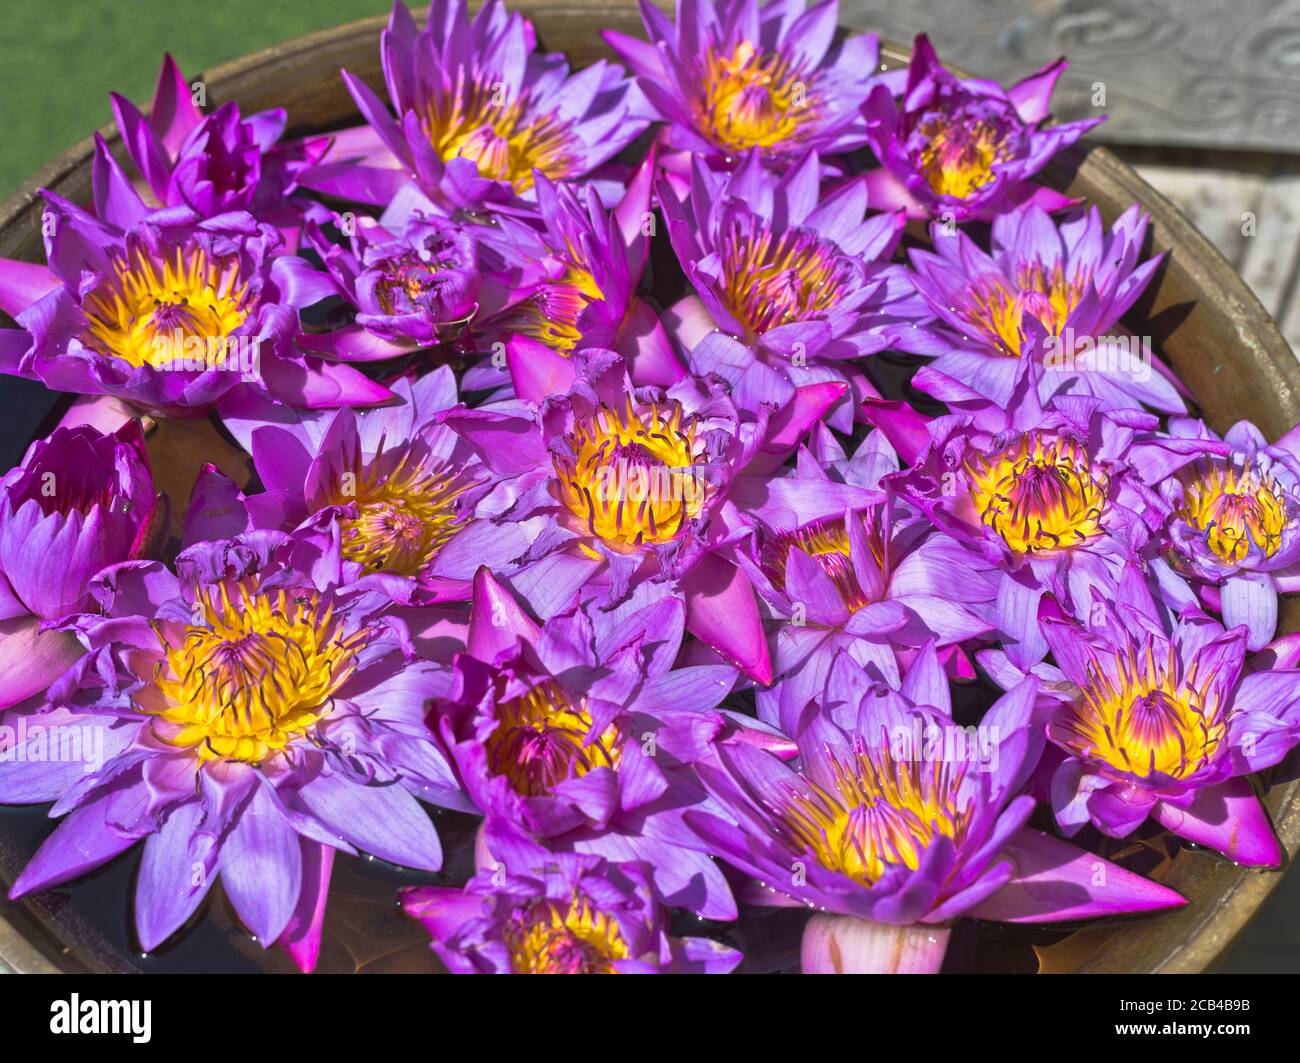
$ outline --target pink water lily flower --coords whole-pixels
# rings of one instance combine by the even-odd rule
[[[878,78],[878,42],[875,34],[854,34],[838,40],[839,0],[813,4],[740,0],[721,0],[715,3],[678,0],[675,21],[649,1],[639,4],[649,43],[609,29],[603,36],[637,77],[637,83],[660,119],[668,123],[666,138],[670,147],[726,168],[748,154],[777,169],[784,169],[811,150],[833,157],[859,149],[867,140],[861,107]]]
[[[893,209],[904,209],[912,217],[954,222],[989,220],[1011,208],[1031,202],[1051,212],[1076,202],[1032,180],[1054,156],[1104,119],[1100,117],[1056,125],[1046,125],[1053,86],[1068,64],[1061,58],[1007,89],[989,80],[958,79],[941,64],[926,34],[917,36],[904,90],[898,100],[884,84],[874,88],[864,106],[867,139],[881,166],[867,175],[873,203]]]
[[[615,610],[601,609],[592,598],[539,624],[484,567],[476,574],[464,649],[453,658],[450,694],[430,705],[429,724],[440,737],[475,808],[544,840],[552,849],[643,862],[656,897],[669,906],[685,908],[711,919],[734,919],[737,911],[724,877],[708,858],[682,845],[684,812],[706,801],[688,768],[714,736],[732,735],[738,728],[715,710],[737,680],[735,670],[721,663],[676,667],[684,634],[685,609],[681,598],[663,588],[649,591]]]
[[[585,177],[633,141],[649,122],[639,93],[618,67],[601,60],[574,74],[563,55],[539,53],[533,24],[517,12],[508,12],[500,0],[489,0],[470,18],[465,0],[432,0],[425,29],[420,30],[404,4],[396,2],[380,45],[385,82],[393,108],[392,113],[363,81],[344,70],[343,78],[368,127],[335,134],[320,164],[301,173],[299,180],[308,187],[361,202],[387,205],[409,179],[444,210],[520,209],[519,196],[530,196],[536,170],[555,180]]]
[[[1061,704],[1046,726],[1050,739],[1067,753],[1052,779],[1051,792],[1058,822],[1071,834],[1089,821],[1108,835],[1126,836],[1150,817],[1177,835],[1219,851],[1242,865],[1277,867],[1285,855],[1247,775],[1277,764],[1300,739],[1300,671],[1291,642],[1253,663],[1246,660],[1246,627],[1227,629],[1194,607],[1185,609],[1171,632],[1135,570],[1128,570],[1116,600],[1097,597],[1087,627],[1045,611],[1041,626],[1065,682],[1056,685]]]
[[[84,652],[71,634],[51,629],[48,623],[91,608],[91,581],[104,567],[152,555],[161,545],[167,521],[167,503],[156,494],[140,424],[132,420],[110,435],[89,426],[63,427],[31,444],[21,464],[0,479],[0,708],[9,707],[46,688]]]
[[[746,746],[718,746],[714,762],[696,765],[696,774],[727,814],[688,813],[686,818],[705,848],[756,880],[748,896],[762,904],[807,906],[818,910],[803,932],[802,967],[808,974],[938,969],[946,949],[951,919],[964,915],[996,921],[1043,922],[1164,909],[1187,903],[1177,893],[1026,825],[1036,800],[1022,792],[1044,748],[1036,678],[1027,679],[988,708],[975,737],[953,722],[947,680],[932,650],[917,660],[898,691],[870,681],[862,669],[843,655],[832,669],[824,692],[801,721],[795,763]],[[910,965],[900,969],[900,955],[907,955]]]
[[[316,161],[324,146],[280,143],[288,121],[288,111],[279,107],[243,117],[238,104],[231,100],[206,116],[194,100],[201,83],[187,83],[174,59],[168,54],[163,61],[147,116],[135,104],[115,92],[111,95],[113,111],[126,152],[159,207],[187,206],[206,218],[233,211],[247,211],[280,227],[290,247],[294,245],[304,217],[327,214],[322,206],[297,194],[295,174]]]
[[[481,869],[463,888],[419,887],[403,890],[400,902],[406,914],[420,921],[432,936],[431,946],[453,974],[585,974],[728,973],[741,961],[740,953],[708,938],[668,936],[666,914],[651,893],[646,866],[634,861],[613,862],[597,857],[550,851],[498,820],[488,822],[493,866]]]
[[[820,195],[820,162],[815,152],[802,157],[778,178],[751,155],[730,174],[714,174],[698,158],[691,162],[689,194],[679,193],[668,179],[660,180],[659,197],[675,253],[694,291],[666,311],[665,321],[697,373],[715,373],[730,382],[735,402],[750,410],[765,402],[779,408],[790,402],[799,387],[833,382],[844,386],[844,396],[831,413],[830,424],[842,431],[850,431],[862,398],[879,395],[863,370],[863,357],[888,348],[910,349],[914,321],[929,319],[930,311],[900,267],[890,262],[905,223],[902,213],[868,213],[868,194],[862,180],[851,180]]]
[[[0,259],[0,306],[26,331],[0,330],[0,373],[38,380],[54,390],[116,398],[157,415],[201,417],[228,395],[249,389],[299,409],[369,404],[387,400],[392,393],[346,365],[306,356],[293,345],[300,328],[299,311],[333,294],[329,278],[286,250],[280,230],[241,211],[204,218],[187,206],[152,210],[145,205],[101,140],[94,158],[95,214],[46,191],[47,266]]]
[[[772,677],[767,645],[750,579],[717,551],[731,534],[723,508],[732,484],[745,475],[765,476],[791,452],[803,433],[841,394],[839,387],[809,388],[778,416],[741,415],[719,381],[688,376],[667,390],[632,386],[624,359],[614,352],[591,349],[545,360],[533,357],[509,362],[517,401],[513,408],[453,411],[445,418],[506,481],[498,495],[501,516],[483,529],[479,544],[493,570],[506,575],[512,588],[544,619],[567,608],[582,587],[597,588],[608,605],[616,605],[643,583],[667,583],[685,597],[687,629],[755,680],[766,684]]]
[[[883,481],[898,472],[898,459],[880,431],[871,432],[850,459],[828,431],[819,424],[807,449],[800,447],[794,470],[767,480],[747,477],[732,489],[731,503],[754,534],[738,543],[732,555],[749,576],[771,616],[775,684],[756,693],[759,717],[792,734],[808,703],[822,691],[831,665],[843,652],[876,679],[897,688],[903,668],[927,642],[938,644],[953,674],[973,675],[960,644],[991,631],[998,584],[995,571],[933,530],[926,520],[886,490]]]
[[[912,249],[913,283],[935,316],[934,323],[913,339],[913,351],[937,356],[931,366],[1005,406],[1018,378],[1018,359],[1037,356],[1043,368],[1037,382],[1044,402],[1056,393],[1090,394],[1115,409],[1145,405],[1166,413],[1182,413],[1186,406],[1171,372],[1151,350],[1150,339],[1130,335],[1119,322],[1147,287],[1164,257],[1162,253],[1139,263],[1149,218],[1135,204],[1106,233],[1096,207],[1070,215],[1058,225],[1033,203],[992,219],[991,254],[986,254],[964,231],[947,231],[941,221],[930,225],[934,250]]]

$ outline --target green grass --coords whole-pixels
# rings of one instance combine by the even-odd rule
[[[4,61],[0,63],[0,115],[3,119],[3,148],[0,152],[0,198],[6,197],[43,164],[112,119],[107,93],[115,90],[142,105],[150,98],[162,55],[170,50],[187,76],[248,53],[306,33],[389,11],[389,0],[166,0],[13,0],[5,5]]]

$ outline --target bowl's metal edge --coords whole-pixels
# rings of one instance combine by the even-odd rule
[[[1173,205],[1107,149],[1089,145],[1073,177],[1057,166],[1056,179],[1071,188],[1083,184],[1109,221],[1131,203],[1140,202],[1153,215],[1152,250],[1179,249],[1172,266],[1195,291],[1215,291],[1232,326],[1232,339],[1270,390],[1273,424],[1262,424],[1266,432],[1300,421],[1300,367],[1279,330],[1258,300],[1221,254]],[[1201,899],[1184,910],[1118,927],[1111,925],[1083,931],[1095,942],[1095,952],[1077,970],[1098,973],[1133,971],[1184,973],[1211,970],[1281,878],[1281,872],[1249,873],[1199,853],[1181,853],[1164,882],[1178,889],[1197,884]],[[377,16],[294,39],[209,70],[201,76],[213,104],[237,97],[249,109],[273,105],[291,91],[293,71],[317,66],[331,55],[372,85],[379,83],[378,38],[387,18]],[[46,187],[76,201],[89,199],[94,137],[88,137],[43,168],[0,206],[0,256],[31,258],[40,254],[38,195]],[[583,44],[565,49],[579,62],[604,50],[590,32],[593,25],[639,33],[640,21],[631,3],[615,5],[601,0],[537,1],[512,5],[534,20],[554,48],[564,22],[587,35]],[[22,933],[23,920],[0,915],[0,967],[31,974],[63,971],[52,942],[45,949]],[[1300,848],[1300,781],[1273,788],[1265,800],[1290,860]],[[338,78],[332,90],[308,86],[303,107],[288,106],[296,127],[322,123],[307,121],[304,114],[320,108],[323,92],[343,98]],[[886,43],[880,57],[889,67],[907,64],[909,51]],[[120,139],[114,126],[100,130],[111,150],[120,151]],[[1292,609],[1285,626],[1294,631],[1297,610]]]

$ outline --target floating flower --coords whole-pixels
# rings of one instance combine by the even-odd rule
[[[1051,92],[1067,64],[1061,59],[1007,89],[985,80],[959,80],[941,65],[927,36],[917,36],[901,105],[884,85],[873,88],[864,108],[867,140],[882,166],[867,175],[873,205],[906,210],[911,217],[930,217],[945,221],[988,220],[1005,211],[1030,201],[1051,212],[1076,202],[1031,180],[1053,157],[1104,119],[1098,118],[1045,127]]]
[[[538,230],[530,226],[513,226],[510,246],[499,246],[506,263],[518,266],[523,297],[510,301],[499,313],[482,312],[474,322],[471,339],[476,350],[496,355],[509,350],[515,359],[552,360],[553,355],[569,356],[578,348],[597,347],[616,350],[628,360],[633,381],[641,385],[670,386],[686,374],[655,312],[637,293],[649,250],[648,223],[656,156],[653,150],[634,174],[615,210],[606,213],[592,185],[555,184],[539,172],[535,188]],[[507,378],[503,359],[496,357],[466,371],[465,388],[499,389]]]
[[[131,421],[111,435],[89,426],[61,427],[30,446],[21,465],[0,478],[0,707],[7,707],[47,688],[83,652],[73,636],[63,632],[42,629],[44,621],[58,620],[91,607],[89,588],[92,577],[112,564],[145,556],[160,543],[167,505],[155,495],[148,457],[138,422]]]
[[[447,577],[444,568],[484,562],[483,529],[476,527],[475,507],[497,481],[471,448],[439,419],[458,404],[454,375],[444,366],[412,382],[399,378],[392,387],[400,403],[357,413],[347,408],[326,413],[299,413],[252,399],[230,404],[223,422],[252,456],[264,491],[245,497],[229,482],[213,476],[200,480],[200,493],[191,504],[188,539],[229,537],[251,527],[288,531],[327,512],[337,519],[344,570],[348,581],[369,577],[400,601],[464,600],[469,594],[469,580]],[[501,562],[522,546],[522,536],[486,559]]]
[[[933,345],[919,353],[937,354],[933,367],[1004,405],[1009,401],[1018,374],[1017,361],[1034,350],[1044,366],[1038,380],[1042,399],[1064,392],[1095,395],[1106,407],[1120,409],[1145,404],[1163,412],[1181,412],[1186,408],[1169,371],[1152,354],[1148,340],[1128,334],[1118,322],[1146,288],[1163,258],[1163,253],[1138,264],[1149,218],[1136,205],[1126,211],[1106,234],[1096,207],[1069,217],[1057,227],[1042,209],[1031,204],[1014,213],[999,214],[992,223],[992,255],[986,254],[962,231],[946,233],[940,222],[930,227],[935,251],[911,250],[915,285],[937,318],[929,330]],[[1042,328],[1036,343],[1030,341],[1030,321]]]
[[[451,696],[432,704],[430,722],[450,753],[468,795],[479,810],[547,840],[552,848],[644,862],[659,899],[715,919],[735,919],[735,906],[723,876],[706,856],[680,846],[682,812],[704,799],[685,768],[711,736],[724,732],[725,718],[711,711],[731,691],[736,672],[723,664],[673,668],[684,634],[684,605],[675,595],[646,596],[618,611],[578,606],[537,625],[484,567],[476,575],[465,651],[454,658]]]
[[[1249,630],[1247,649],[1260,651],[1274,635],[1278,615],[1278,593],[1300,590],[1300,436],[1294,430],[1271,446],[1255,426],[1243,420],[1229,429],[1222,441],[1200,421],[1178,417],[1169,423],[1169,441],[1155,440],[1153,447],[1170,450],[1179,467],[1157,485],[1171,512],[1167,534],[1169,555],[1176,569],[1203,586],[1228,627],[1245,624]]]
[[[573,76],[563,55],[537,53],[533,25],[517,13],[508,13],[498,0],[489,0],[471,20],[464,0],[432,0],[426,29],[419,31],[405,6],[397,2],[381,42],[382,63],[396,118],[362,81],[345,71],[344,80],[375,138],[356,149],[357,137],[341,136],[319,166],[304,172],[300,179],[311,188],[367,202],[387,204],[406,180],[413,179],[434,202],[451,210],[514,205],[517,195],[531,192],[536,170],[557,181],[585,176],[631,143],[648,125],[637,92],[618,67],[599,61]]]
[[[924,644],[935,639],[955,671],[973,674],[957,644],[991,630],[990,610],[997,591],[996,574],[945,538],[931,533],[930,525],[882,489],[882,479],[898,472],[897,457],[879,431],[870,433],[850,460],[824,428],[814,434],[815,451],[801,449],[794,473],[763,480],[748,479],[732,493],[732,500],[756,534],[736,547],[734,555],[778,623],[773,636],[774,687],[757,692],[759,718],[792,734],[808,703],[822,692],[831,665],[843,652],[876,678],[897,688],[900,678],[899,659],[909,661]]]
[[[1041,627],[1067,683],[1058,688],[1063,703],[1048,723],[1047,734],[1067,755],[1052,780],[1052,796],[1059,824],[1072,833],[1090,821],[1106,834],[1124,837],[1150,817],[1179,836],[1220,851],[1242,865],[1277,867],[1284,854],[1246,775],[1276,765],[1300,739],[1300,670],[1288,668],[1255,671],[1245,668],[1246,630],[1240,627],[1229,630],[1193,608],[1184,610],[1171,634],[1137,573],[1129,569],[1116,599],[1096,598],[1089,627],[1045,614]]]
[[[483,279],[479,270],[479,248],[470,229],[423,211],[408,217],[398,233],[377,224],[355,224],[348,247],[329,241],[316,225],[308,225],[307,236],[354,316],[339,327],[299,336],[298,344],[306,350],[349,362],[379,361],[411,354],[450,339],[479,309]]]
[[[716,4],[679,3],[675,23],[651,3],[640,4],[649,43],[609,30],[603,37],[632,70],[643,93],[667,125],[670,146],[727,167],[750,152],[776,168],[788,167],[812,149],[826,156],[842,155],[862,147],[867,141],[861,108],[876,81],[878,42],[874,33],[837,39],[838,0],[821,3],[805,11],[803,3],[760,3],[756,0],[729,0]]]
[[[870,683],[860,668],[843,657],[834,668],[817,711],[810,714],[798,738],[799,758],[789,767],[776,756],[742,745],[717,747],[715,761],[696,765],[697,776],[733,820],[691,811],[685,818],[708,850],[755,878],[762,888],[753,895],[768,904],[803,904],[829,914],[810,921],[804,937],[803,966],[806,972],[891,970],[890,959],[873,948],[880,939],[861,923],[916,927],[924,946],[912,970],[937,970],[947,944],[947,923],[959,916],[1017,922],[1055,921],[1160,909],[1185,903],[1178,894],[1025,825],[1036,801],[1021,792],[1042,751],[1042,726],[1034,726],[1037,680],[1030,678],[992,705],[977,730],[958,727],[952,720],[948,684],[932,651],[913,665],[898,692]],[[849,947],[855,929],[868,931],[855,947]]]
[[[431,946],[453,974],[496,974],[729,973],[742,959],[739,953],[707,938],[669,937],[663,910],[653,897],[644,865],[634,862],[612,863],[598,857],[551,852],[498,824],[492,850],[506,855],[499,867],[481,870],[462,890],[439,887],[410,888],[402,892],[404,912],[420,921],[432,936]]]
[[[689,198],[678,198],[667,180],[660,183],[659,195],[676,255],[696,293],[672,307],[666,318],[697,373],[716,373],[731,383],[736,401],[749,409],[766,402],[780,408],[790,401],[799,385],[832,381],[846,384],[845,396],[832,415],[832,425],[847,432],[862,397],[878,394],[863,373],[859,359],[890,346],[907,346],[912,319],[930,317],[901,268],[888,263],[902,233],[903,214],[879,214],[866,218],[867,194],[863,182],[853,180],[818,202],[820,164],[815,153],[806,155],[782,177],[774,177],[752,156],[730,175],[714,174],[696,159]]]
[[[242,118],[239,106],[232,100],[206,117],[194,101],[194,88],[186,83],[171,55],[164,58],[147,118],[132,102],[113,92],[113,110],[125,149],[159,207],[187,206],[204,219],[232,211],[247,211],[287,229],[296,227],[305,213],[323,212],[323,208],[292,195],[296,188],[295,173],[315,162],[319,150],[308,150],[308,145],[279,145],[287,122],[287,112],[279,107]]]
[[[307,408],[382,401],[391,394],[346,365],[305,359],[291,343],[299,328],[298,310],[332,294],[330,280],[296,256],[283,254],[283,238],[275,228],[238,211],[204,221],[187,207],[148,212],[101,140],[95,156],[96,217],[47,191],[47,268],[0,259],[0,303],[30,334],[30,343],[12,346],[0,341],[0,372],[39,380],[55,390],[117,397],[158,415],[200,416],[231,391],[250,388],[292,406]]]
[[[806,389],[780,418],[742,417],[718,382],[689,376],[665,391],[631,386],[624,360],[613,352],[589,348],[568,359],[556,356],[550,364],[531,357],[509,362],[519,411],[477,410],[451,413],[447,419],[500,475],[510,477],[514,501],[503,509],[497,525],[527,530],[529,543],[508,570],[511,584],[542,618],[567,609],[581,588],[597,590],[607,605],[616,605],[644,583],[668,584],[685,596],[688,629],[759,682],[771,681],[767,648],[750,579],[716,552],[722,544],[723,510],[730,486],[748,470],[758,476],[779,463],[840,392],[836,387]]]
[[[1006,411],[927,367],[916,375],[917,386],[977,413],[941,418],[929,425],[930,443],[910,469],[897,478],[897,488],[948,537],[981,557],[984,565],[1000,568],[996,615],[1006,654],[1021,671],[1041,661],[1047,650],[1037,619],[1038,601],[1048,592],[1075,616],[1084,617],[1091,606],[1093,587],[1110,597],[1124,563],[1141,558],[1167,606],[1177,607],[1191,600],[1191,591],[1156,554],[1156,536],[1168,514],[1126,459],[1134,445],[1154,435],[1158,419],[1135,410],[1103,411],[1099,399],[1065,395],[1041,406],[1032,371],[1024,372]]]
[[[445,690],[438,668],[415,660],[403,625],[387,615],[388,598],[336,584],[341,559],[328,534],[306,531],[293,536],[267,531],[193,547],[179,555],[175,576],[158,562],[127,562],[105,570],[91,585],[100,610],[69,622],[90,653],[51,688],[46,708],[29,718],[27,743],[52,728],[97,735],[98,758],[39,763],[22,749],[0,762],[0,801],[12,804],[55,802],[51,815],[67,817],[39,849],[9,892],[15,898],[77,878],[137,843],[145,844],[134,906],[139,946],[150,952],[185,924],[219,876],[239,918],[265,948],[279,942],[305,970],[314,966],[333,852],[360,850],[399,864],[436,871],[442,861],[438,838],[414,795],[451,802],[457,784],[423,724],[424,703]]]

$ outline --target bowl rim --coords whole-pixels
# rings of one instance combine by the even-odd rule
[[[1114,186],[1110,212],[1099,202],[1108,221],[1117,203],[1142,205],[1153,219],[1153,250],[1177,248],[1179,267],[1199,292],[1213,291],[1224,302],[1238,339],[1273,389],[1276,403],[1293,422],[1300,417],[1300,363],[1264,307],[1228,261],[1177,207],[1106,147],[1088,141],[1073,161],[1056,159],[1046,172],[1055,184],[1068,185],[1077,175]],[[1143,917],[1142,929],[1166,923],[1164,951],[1153,955],[1136,948],[1127,939],[1142,937],[1112,923],[1076,931],[1093,945],[1092,955],[1075,970],[1093,973],[1135,971],[1132,962],[1145,954],[1144,972],[1191,973],[1212,969],[1281,879],[1300,844],[1300,780],[1275,785],[1267,797],[1274,826],[1289,860],[1275,872],[1254,873],[1219,860],[1201,871],[1222,882],[1210,890],[1209,899],[1165,915]],[[260,75],[302,61],[319,61],[319,53],[366,49],[377,61],[379,36],[389,19],[381,14],[290,39],[214,67],[199,75],[207,90],[210,106],[250,95]],[[96,147],[93,133],[45,165],[0,204],[0,253],[9,256],[38,238],[40,222],[39,190],[89,186],[89,167]],[[48,922],[29,911],[27,902],[10,902],[0,897],[0,968],[22,973],[60,973],[73,969]],[[631,17],[640,25],[633,0],[534,0],[509,5],[535,22],[544,41],[551,21],[565,18],[574,22]],[[907,65],[911,49],[881,40],[882,69]],[[114,124],[99,129],[110,149],[121,149],[121,138]],[[1203,854],[1182,851],[1173,866],[1188,860],[1211,860]],[[290,112],[290,133],[301,129]],[[671,8],[671,0],[653,0],[662,7]],[[841,27],[851,32],[870,32],[856,27]]]

